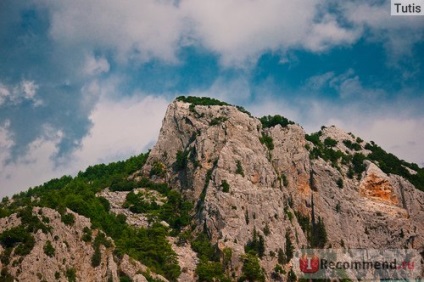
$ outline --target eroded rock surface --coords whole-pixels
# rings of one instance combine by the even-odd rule
[[[423,247],[424,221],[424,194],[403,178],[395,175],[385,175],[375,163],[365,162],[366,171],[353,177],[348,176],[349,166],[339,160],[336,166],[320,158],[311,160],[310,153],[314,145],[305,139],[305,131],[299,125],[277,126],[263,129],[259,120],[230,106],[192,106],[188,103],[175,101],[168,108],[157,143],[152,150],[142,173],[148,174],[153,164],[159,162],[166,168],[166,174],[161,178],[175,187],[198,204],[197,217],[199,227],[206,226],[212,241],[222,249],[230,247],[233,251],[233,270],[238,276],[242,265],[239,259],[247,242],[252,239],[254,229],[265,239],[265,254],[261,261],[262,266],[266,271],[268,281],[277,262],[276,252],[285,249],[287,233],[295,249],[308,246],[307,235],[300,225],[296,215],[307,217],[312,222],[312,208],[316,220],[321,219],[324,223],[328,238],[327,246],[358,248],[386,248]],[[333,149],[348,154],[362,153],[365,157],[371,152],[363,147],[367,143],[335,127],[323,128],[320,138],[322,142],[329,137],[337,142]],[[174,169],[178,152],[187,152],[187,166],[182,169]],[[260,140],[265,136],[271,137],[273,145],[272,150]],[[228,192],[223,191],[224,181],[230,187]],[[358,148],[349,148],[349,142],[358,144]],[[217,118],[221,118],[219,123],[211,122]]]

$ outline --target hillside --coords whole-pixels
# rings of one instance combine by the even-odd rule
[[[323,127],[319,132],[308,135],[301,126],[281,116],[254,117],[244,109],[211,98],[179,97],[168,106],[156,145],[149,152],[118,163],[95,165],[74,177],[64,176],[4,200],[0,203],[0,281],[148,281],[292,281],[297,278],[292,266],[293,253],[300,248],[409,248],[424,252],[424,170],[416,165],[400,160],[380,147],[335,127]]]

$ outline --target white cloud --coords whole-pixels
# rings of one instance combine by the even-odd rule
[[[404,56],[410,56],[412,48],[414,44],[423,40],[424,36],[424,19],[421,17],[396,17],[390,16],[390,1],[386,1],[375,3],[375,1],[346,1],[337,3],[343,7],[342,11],[347,20],[357,26],[361,26],[369,31],[370,35],[366,39],[373,41],[378,41],[383,43],[389,55],[389,63],[394,64]]]
[[[158,1],[150,0],[140,1],[132,0],[120,2],[105,0],[61,2],[50,0],[44,0],[45,5],[51,12],[51,22],[50,35],[57,42],[67,46],[84,46],[85,50],[94,50],[98,48],[115,51],[121,62],[138,61],[144,62],[153,58],[158,58],[169,63],[178,63],[176,54],[181,47],[192,44],[198,44],[221,56],[221,62],[227,66],[243,66],[247,63],[256,61],[262,52],[271,51],[283,52],[291,48],[303,48],[317,53],[336,45],[353,43],[359,36],[358,29],[349,29],[341,26],[327,11],[323,12],[319,1],[311,0],[284,1],[276,0],[206,0],[202,1],[192,0],[174,1],[168,0]]]
[[[0,126],[0,165],[5,163],[10,157],[10,150],[14,144],[10,130],[10,122],[11,121],[7,120],[2,124]]]
[[[340,84],[336,86],[336,91],[337,89],[341,98],[362,98],[375,100],[374,99],[382,98],[385,94],[384,90],[378,89],[372,89],[364,88],[360,80],[359,76],[355,75],[344,80],[340,82]]]
[[[116,51],[118,58],[121,62],[137,61],[142,62],[157,58],[169,63],[178,63],[177,53],[182,46],[199,44],[220,56],[222,65],[244,67],[255,62],[262,53],[270,51],[283,53],[290,49],[304,49],[314,52],[322,52],[335,46],[352,44],[365,34],[369,40],[382,41],[393,58],[409,53],[413,44],[424,38],[423,27],[424,21],[415,17],[391,17],[389,2],[363,1],[341,1],[292,0],[288,1],[274,0],[186,0],[180,1],[164,0],[160,1],[150,0],[141,1],[131,0],[120,2],[104,0],[61,2],[50,0],[44,0],[45,5],[51,12],[51,22],[50,35],[57,42],[66,46],[70,46],[90,52],[99,48]]]
[[[37,86],[34,81],[29,81],[25,80],[21,82],[21,88],[23,95],[24,98],[29,100],[33,100],[35,96],[36,92],[38,88],[38,84]]]
[[[31,101],[34,107],[37,107],[43,104],[42,100],[36,96],[39,86],[34,82],[36,81],[26,80],[25,79],[16,85],[9,86],[5,85],[0,82],[0,106],[7,104],[17,105],[25,101]]]
[[[332,47],[336,45],[345,44],[350,44],[356,41],[360,37],[362,30],[358,28],[353,29],[349,29],[343,28],[339,25],[334,17],[329,15],[323,17],[322,21],[311,25],[311,30],[306,34],[302,40],[307,48],[312,51],[323,51]]]
[[[55,177],[61,176],[61,173],[57,171],[53,161],[51,159],[58,150],[57,145],[61,138],[60,134],[51,137],[51,131],[46,135],[38,138],[29,144],[26,154],[19,157],[10,162],[6,162],[2,161],[0,164],[0,181],[1,185],[0,190],[0,197],[9,196],[31,186],[35,186]],[[10,155],[11,144],[11,139],[6,139],[9,145],[2,150],[6,157]],[[46,128],[46,133],[51,130]]]
[[[171,1],[160,1],[148,0],[140,1],[134,0],[124,1],[98,0],[90,1],[78,0],[70,2],[61,2],[49,0],[45,0],[46,7],[52,11],[51,27],[50,34],[54,40],[62,44],[76,46],[82,45],[90,50],[100,47],[115,50],[118,55],[119,59],[126,62],[135,59],[143,61],[156,57],[171,62],[176,62],[175,52],[184,24],[180,13]]]
[[[84,73],[85,73],[89,75],[97,75],[108,72],[110,68],[110,64],[109,64],[108,60],[102,57],[97,58],[93,56],[88,56],[84,67]]]
[[[234,102],[242,103],[246,101],[251,97],[251,93],[248,80],[244,77],[241,77],[229,79],[221,77],[217,78],[208,89],[200,91],[193,91],[187,94],[182,94],[180,95],[192,96],[205,97],[203,96],[212,97],[224,101],[228,103],[236,103]]]
[[[240,0],[210,0],[204,1],[188,0],[182,2],[181,6],[193,24],[194,36],[206,47],[222,56],[223,65],[239,65],[247,61],[255,61],[262,52],[271,51],[282,51],[292,48],[304,48],[315,52],[324,50],[332,45],[349,43],[357,38],[356,32],[343,28],[327,15],[320,19],[316,17],[319,7],[319,1],[310,0],[290,1],[269,0],[265,1],[259,0],[246,1]]]
[[[342,99],[353,98],[359,98],[371,100],[382,98],[387,94],[381,89],[376,89],[368,88],[364,87],[359,76],[355,74],[354,69],[348,69],[347,71],[341,74],[336,76],[333,72],[329,72],[310,77],[307,81],[305,87],[306,91],[311,90],[316,91],[321,89],[326,86],[328,86],[336,90],[339,95]]]
[[[96,107],[90,116],[90,119],[93,124],[90,134],[83,138],[81,142],[81,148],[74,152],[73,157],[78,164],[80,169],[85,166],[102,162],[108,162],[115,159],[129,156],[143,151],[147,149],[147,145],[152,144],[158,136],[161,123],[163,117],[168,103],[165,99],[148,96],[145,98],[134,98],[123,99],[119,101],[107,100],[101,100]]]
[[[322,88],[328,84],[331,79],[335,76],[334,72],[326,72],[326,73],[310,77],[307,81],[306,83],[306,87],[313,90],[318,90]]]
[[[8,88],[4,85],[0,83],[0,106],[7,100],[10,95],[10,92]]]

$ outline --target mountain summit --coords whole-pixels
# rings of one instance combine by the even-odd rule
[[[307,135],[302,127],[281,116],[268,116],[258,119],[243,109],[211,98],[178,97],[167,109],[157,143],[149,153],[121,163],[91,167],[74,178],[65,177],[4,200],[0,206],[0,246],[2,277],[6,279],[60,281],[86,281],[87,276],[92,281],[130,281],[167,281],[269,281],[296,280],[293,268],[293,252],[301,248],[414,249],[424,252],[424,169],[399,159],[378,146],[335,127],[323,127],[319,132]],[[42,268],[39,261],[50,265]],[[41,223],[34,225],[30,220]]]

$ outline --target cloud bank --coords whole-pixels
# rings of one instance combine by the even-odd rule
[[[322,124],[335,124],[382,145],[386,149],[408,160],[422,164],[424,160],[422,140],[424,95],[424,60],[421,54],[424,47],[424,19],[420,17],[390,17],[390,1],[374,0],[370,1],[262,0],[155,0],[115,2],[110,0],[76,1],[6,1],[0,4],[0,49],[0,181],[0,196],[9,195],[54,177],[75,172],[95,163],[119,160],[146,150],[154,143],[167,104],[177,95],[197,95],[214,97],[243,106],[257,115],[273,113],[282,114],[300,123],[309,131],[318,130]]]

